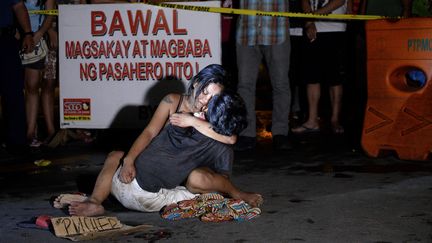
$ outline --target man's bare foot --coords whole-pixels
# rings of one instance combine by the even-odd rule
[[[337,122],[332,122],[332,132],[335,134],[343,134],[344,132],[344,130],[343,126],[342,126]]]
[[[83,202],[71,202],[69,208],[69,213],[70,215],[79,216],[99,216],[104,214],[104,207],[100,204],[89,201],[85,201]]]
[[[245,192],[241,192],[239,195],[239,199],[243,200],[244,201],[248,204],[253,207],[259,207],[262,205],[264,200],[263,199],[262,195],[255,193]]]
[[[75,194],[61,194],[57,197],[56,197],[52,203],[54,208],[62,209],[71,204],[71,202],[82,202],[88,199],[88,197],[83,193],[77,193]]]

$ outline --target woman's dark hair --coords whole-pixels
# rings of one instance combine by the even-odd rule
[[[229,136],[238,134],[247,127],[247,113],[244,101],[239,95],[233,92],[229,91],[225,91],[220,94],[215,96],[209,101],[208,108],[206,115],[206,118],[212,126],[214,131],[220,134]]]
[[[226,85],[227,87],[226,72],[222,66],[217,64],[210,64],[203,69],[196,75],[193,77],[189,84],[187,92],[190,95],[194,93],[195,97],[198,97],[201,92],[211,83],[222,84],[225,88]]]

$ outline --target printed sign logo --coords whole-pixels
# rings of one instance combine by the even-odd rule
[[[63,108],[64,120],[91,120],[91,100],[88,98],[83,98],[79,99],[64,99],[63,102]]]

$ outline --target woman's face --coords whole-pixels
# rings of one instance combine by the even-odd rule
[[[223,86],[220,84],[214,83],[210,83],[207,87],[203,89],[203,90],[198,96],[196,99],[194,106],[194,108],[198,111],[205,111],[207,107],[208,103],[212,97],[221,93],[223,89]]]

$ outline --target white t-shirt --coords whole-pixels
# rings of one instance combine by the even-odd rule
[[[315,21],[316,29],[317,27],[317,32],[344,32],[346,29],[346,22],[343,20],[337,20],[317,19],[317,21]],[[318,5],[324,6],[331,0],[309,0],[312,10],[315,11],[318,7]],[[347,0],[345,0],[345,4],[331,12],[333,14],[346,14],[347,10]]]

